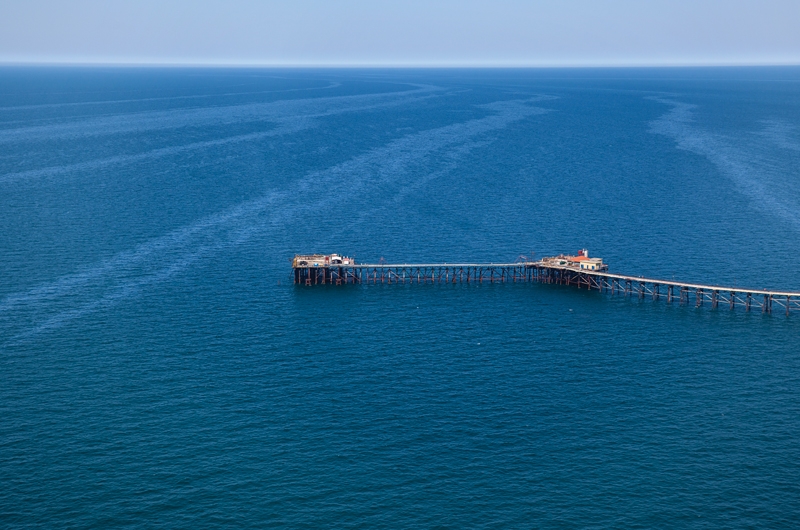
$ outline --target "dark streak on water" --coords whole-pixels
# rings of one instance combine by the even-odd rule
[[[290,286],[289,259],[296,251],[341,251],[365,260],[496,261],[589,247],[616,271],[718,283],[800,290],[800,70],[796,68],[688,70],[392,71],[3,69],[0,76],[0,523],[8,527],[212,526],[375,527],[793,527],[800,518],[800,316],[750,314],[627,300],[553,285],[387,286],[307,289]]]

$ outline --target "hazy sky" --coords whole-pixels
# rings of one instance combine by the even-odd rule
[[[717,64],[800,63],[800,0],[564,0],[542,1],[500,0],[384,1],[348,0],[330,1],[308,0],[263,1],[249,0],[82,0],[60,1],[36,0],[1,0],[0,5],[0,62],[184,63],[302,65],[536,65]]]

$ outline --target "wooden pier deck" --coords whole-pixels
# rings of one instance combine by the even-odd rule
[[[564,285],[633,297],[701,306],[736,308],[741,307],[747,311],[756,310],[766,313],[772,313],[775,307],[787,314],[800,310],[800,292],[767,290],[686,282],[610,273],[606,271],[595,271],[583,270],[573,266],[561,266],[541,261],[526,261],[513,263],[480,263],[358,264],[294,267],[294,283],[300,285],[386,284],[425,283],[480,283],[533,282]]]

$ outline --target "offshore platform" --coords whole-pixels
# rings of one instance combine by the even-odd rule
[[[294,284],[308,286],[323,285],[370,284],[404,284],[533,282],[574,286],[613,294],[688,304],[699,307],[709,304],[711,308],[726,307],[733,309],[740,306],[749,312],[753,309],[772,314],[774,308],[785,311],[787,315],[800,309],[800,292],[761,290],[682,282],[609,273],[607,264],[600,258],[590,258],[588,250],[582,249],[575,255],[561,255],[534,260],[524,257],[513,263],[486,263],[358,264],[354,259],[337,254],[296,255],[292,262]]]

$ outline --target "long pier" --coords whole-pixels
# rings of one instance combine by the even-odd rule
[[[496,283],[533,282],[571,286],[643,299],[662,300],[701,307],[707,305],[713,308],[724,307],[732,310],[738,307],[770,314],[775,309],[784,311],[787,315],[800,309],[800,292],[762,290],[683,282],[610,273],[605,270],[595,271],[553,264],[552,260],[509,263],[492,263],[374,264],[336,264],[320,266],[293,266],[295,284],[301,285],[386,284]]]

